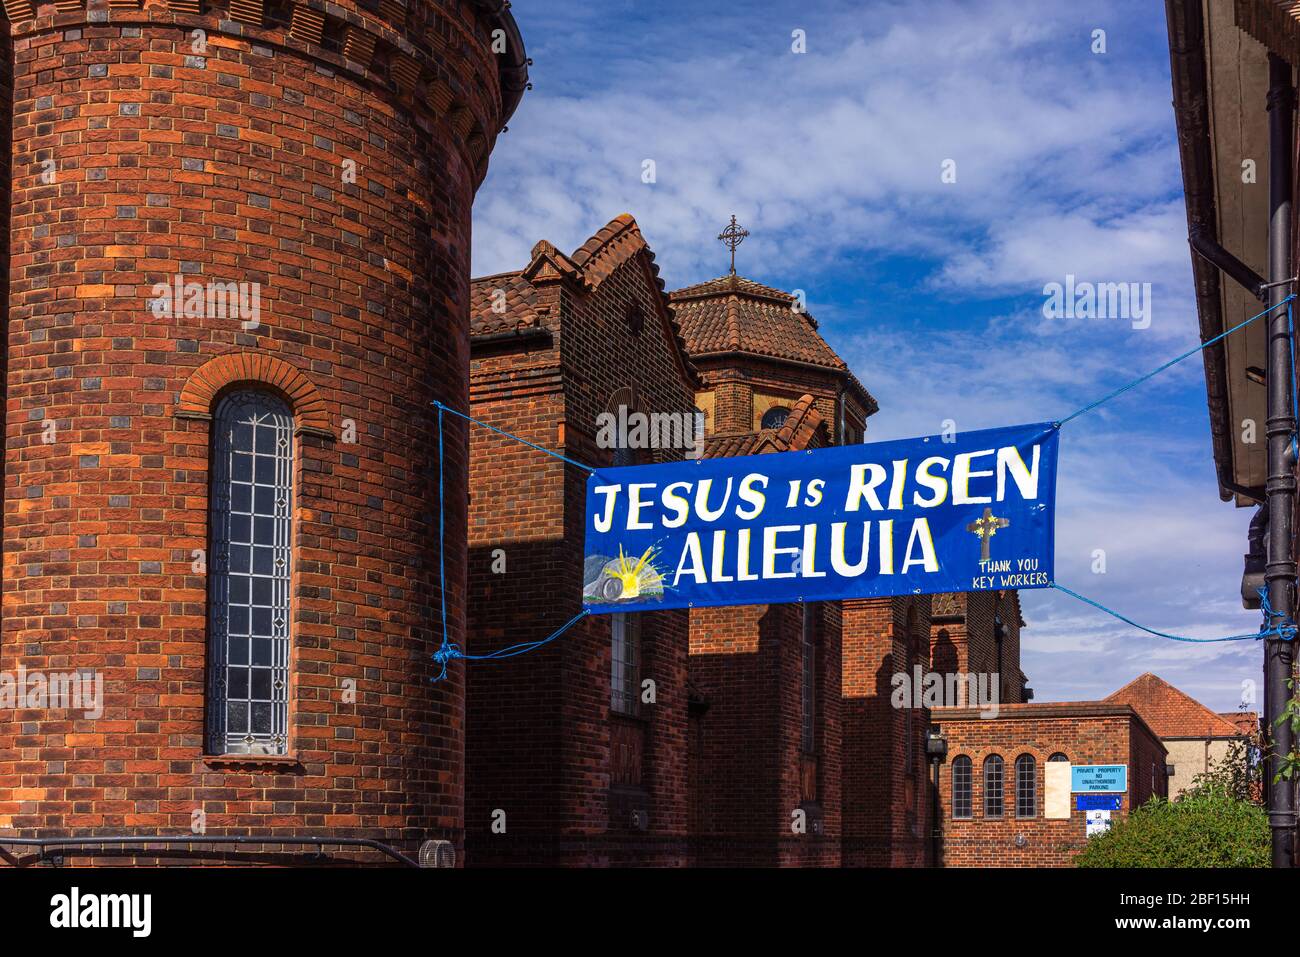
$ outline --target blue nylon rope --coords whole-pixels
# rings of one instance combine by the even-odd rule
[[[432,657],[441,667],[441,673],[432,680],[440,681],[446,678],[448,666],[455,658],[471,661],[498,660],[513,657],[539,648],[557,638],[590,613],[586,608],[546,638],[534,641],[520,643],[482,655],[465,654],[458,644],[449,641],[446,612],[445,539],[445,507],[443,411],[447,411],[523,444],[585,470],[594,476],[595,471],[584,465],[457,411],[436,400],[432,403],[437,409],[438,454],[439,538],[439,576],[442,643]]]
[[[530,652],[545,645],[559,637],[590,613],[589,609],[584,609],[546,638],[534,641],[524,642],[486,654],[478,655],[465,654],[456,643],[445,643],[434,655],[434,660],[442,666],[442,672],[434,681],[441,680],[446,677],[448,663],[455,659],[474,661],[499,660],[513,657]]]
[[[1172,359],[1150,372],[1137,378],[1067,416],[1055,424],[1058,428],[1066,423],[1095,409],[1107,402],[1121,395],[1178,363],[1207,348],[1285,304],[1290,314],[1290,304],[1297,294],[1293,293],[1280,302],[1262,311],[1231,328]],[[1294,349],[1291,353],[1294,373]]]
[[[481,421],[446,405],[435,399],[433,403],[439,410],[440,422],[442,410],[444,410],[489,430],[577,467],[587,472],[593,477],[597,474],[596,470],[592,467],[530,442],[520,437]]]
[[[1296,361],[1292,303],[1296,298],[1295,292],[1284,299],[1212,338],[1170,360],[1153,370],[1072,413],[1055,424],[1058,429],[1066,423],[1093,410],[1139,385],[1178,363],[1220,341],[1283,305],[1287,307],[1292,390],[1293,422],[1300,422],[1300,398],[1297,394],[1296,381]],[[1265,621],[1258,633],[1206,639],[1173,635],[1148,628],[1119,613],[1060,584],[1053,582],[1050,586],[1142,631],[1161,638],[1188,643],[1211,643],[1242,640],[1257,640],[1272,636],[1288,641],[1294,640],[1297,630],[1296,623],[1290,618],[1278,615],[1272,608],[1265,588],[1258,589]],[[1294,430],[1291,435],[1293,456],[1298,451],[1297,436]],[[1274,618],[1280,619],[1274,624],[1270,624]]]
[[[1049,586],[1060,591],[1142,631],[1161,638],[1188,643],[1213,643],[1243,640],[1257,640],[1272,636],[1288,641],[1294,640],[1297,628],[1294,622],[1288,618],[1273,625],[1268,624],[1274,617],[1278,617],[1269,604],[1266,589],[1260,588],[1261,606],[1265,621],[1258,632],[1254,633],[1216,638],[1197,638],[1175,635],[1148,628],[1096,601],[1086,597],[1058,583],[1054,582]]]

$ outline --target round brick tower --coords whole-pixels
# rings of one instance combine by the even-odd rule
[[[9,677],[10,701],[0,685],[0,836],[247,835],[365,837],[413,854],[426,838],[462,841],[463,691],[459,666],[437,684],[431,656],[440,641],[437,436],[431,400],[467,406],[470,206],[498,134],[526,88],[527,60],[507,2],[492,0],[3,0],[12,28],[13,125],[5,385],[4,561],[0,672]],[[467,443],[462,422],[446,422],[447,621],[452,641],[463,640]],[[263,583],[283,588],[262,608],[235,575],[245,540],[263,523],[277,538]],[[259,611],[277,631],[273,663],[259,672]],[[260,497],[264,463],[279,514],[238,502],[243,488]],[[250,394],[262,420],[237,417]],[[282,862],[293,848],[261,848]]]

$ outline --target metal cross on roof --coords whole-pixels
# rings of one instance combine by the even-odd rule
[[[748,231],[744,229],[737,224],[736,216],[733,214],[729,225],[716,237],[727,246],[731,253],[730,275],[735,275],[735,250],[742,243],[744,239],[750,235]]]

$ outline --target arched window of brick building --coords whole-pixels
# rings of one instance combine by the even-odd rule
[[[208,748],[214,754],[287,754],[288,721],[287,717],[294,455],[292,414],[282,399],[264,391],[240,390],[223,397],[214,415],[211,454],[208,674]]]
[[[972,763],[970,757],[961,755],[953,759],[951,774],[952,806],[952,815],[954,819],[968,819],[973,816],[972,807]]]
[[[1004,761],[999,755],[990,755],[985,760],[983,768],[984,803],[984,817],[989,818],[1002,818],[1004,811]]]
[[[1061,752],[1055,752],[1048,758],[1049,762],[1068,762],[1069,760],[1068,756]]]
[[[785,423],[790,413],[788,408],[778,406],[774,406],[766,411],[763,415],[761,421],[761,428],[775,430],[780,429]]]
[[[1015,765],[1016,773],[1016,817],[1021,818],[1033,818],[1037,815],[1036,762],[1032,755],[1024,754],[1017,758]]]
[[[607,445],[611,455],[610,464],[614,467],[622,467],[649,464],[654,460],[650,450],[644,444],[650,437],[643,429],[639,436],[633,436],[632,415],[648,415],[645,401],[634,384],[616,389],[609,398],[605,410],[615,424],[629,423],[627,433],[616,427],[612,445]]]

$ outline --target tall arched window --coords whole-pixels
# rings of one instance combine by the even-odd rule
[[[999,818],[1003,816],[1004,810],[1004,761],[999,755],[990,755],[985,760],[983,768],[984,803],[984,817],[989,818]]]
[[[952,815],[954,819],[968,819],[972,817],[972,763],[970,757],[963,755],[954,758],[951,771],[952,793]]]
[[[1016,775],[1016,817],[1021,818],[1034,818],[1037,813],[1036,786],[1036,761],[1031,755],[1025,754],[1017,758],[1015,765]]]
[[[294,468],[293,419],[285,402],[267,392],[235,391],[221,400],[214,415],[211,456],[208,673],[208,748],[214,754],[286,754],[292,526],[292,488]]]

